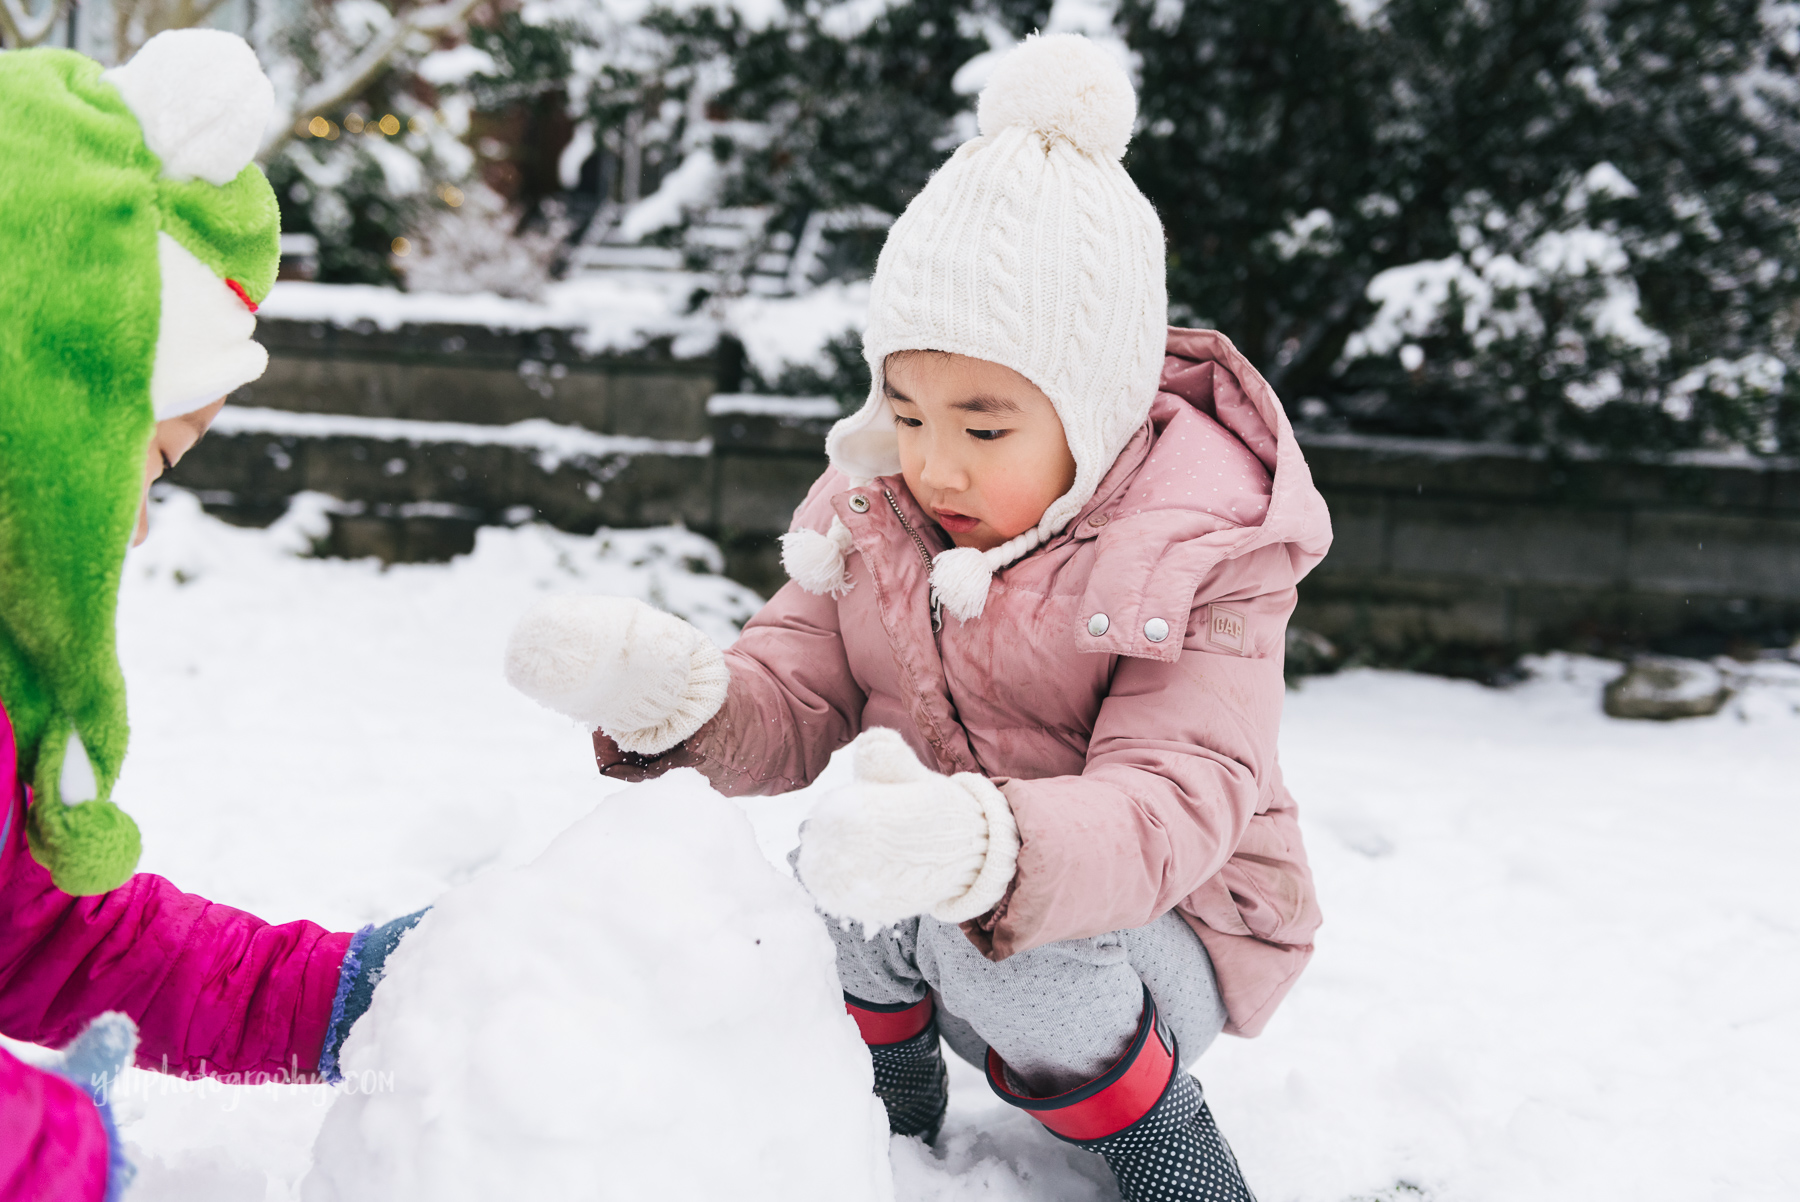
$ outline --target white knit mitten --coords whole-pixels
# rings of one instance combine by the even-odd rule
[[[730,678],[722,654],[706,636],[686,622],[633,599],[587,595],[555,595],[538,602],[517,624],[507,646],[505,672],[508,682],[540,704],[606,733],[622,750],[645,755],[659,754],[687,739],[719,710],[725,699]]]
[[[1004,793],[987,778],[969,772],[946,776],[924,767],[894,730],[872,727],[854,742],[854,782],[829,792],[812,811],[803,830],[798,870],[802,881],[825,912],[860,921],[868,931],[926,912],[945,922],[960,922],[982,915],[1002,899],[1015,871],[1019,848],[1018,830]]]

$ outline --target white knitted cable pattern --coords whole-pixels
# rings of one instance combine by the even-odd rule
[[[856,483],[900,471],[897,443],[883,389],[884,363],[897,350],[937,350],[988,360],[1020,372],[1051,398],[1077,467],[1072,488],[1048,507],[1035,527],[994,550],[953,549],[940,555],[932,578],[948,608],[964,621],[981,614],[990,576],[1062,530],[1086,502],[1131,435],[1144,421],[1156,390],[1166,332],[1165,255],[1160,221],[1119,163],[1136,113],[1129,79],[1109,53],[1078,35],[1032,37],[1001,62],[979,103],[981,135],[960,147],[895,222],[879,257],[863,346],[873,383],[864,407],[832,428],[827,447],[833,463]]]
[[[998,170],[987,172],[983,181],[991,190],[988,217],[982,239],[984,254],[982,265],[987,287],[976,295],[986,303],[991,321],[990,335],[998,348],[1019,355],[1027,346],[1021,258],[1022,225],[1031,182],[1027,177],[1029,167],[1042,165],[1042,160],[1033,154],[1006,153],[1006,141],[1021,143],[1031,139],[1030,131],[1014,128],[1005,130],[995,139]],[[972,215],[963,212],[965,222]]]

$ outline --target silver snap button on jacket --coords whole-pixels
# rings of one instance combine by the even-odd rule
[[[849,505],[852,510],[858,513],[864,513],[869,509],[870,503],[867,497],[861,494],[853,494],[849,500]]]
[[[1105,634],[1111,625],[1108,616],[1104,613],[1096,613],[1088,619],[1087,629],[1090,634],[1097,637]]]
[[[1145,637],[1150,641],[1159,643],[1167,638],[1170,630],[1169,624],[1161,618],[1151,618],[1145,623],[1144,630]]]

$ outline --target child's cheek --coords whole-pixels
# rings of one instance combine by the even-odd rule
[[[901,474],[913,496],[924,506],[927,493],[922,479],[921,460],[910,440],[903,437],[900,443]]]
[[[1013,463],[990,470],[980,489],[987,511],[984,516],[989,526],[1004,538],[1010,539],[1037,524],[1050,504],[1060,495],[1059,479],[1044,470],[1042,464]]]

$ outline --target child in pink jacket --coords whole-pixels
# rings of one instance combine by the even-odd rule
[[[387,954],[417,916],[350,935],[305,922],[272,925],[135,871],[140,845],[136,823],[111,799],[127,747],[126,695],[113,641],[117,592],[126,546],[144,536],[148,484],[200,438],[231,390],[262,375],[267,355],[252,339],[255,308],[275,278],[279,223],[273,192],[251,160],[271,117],[273,90],[243,40],[214,30],[160,33],[123,67],[110,71],[71,51],[0,52],[0,564],[0,1034],[67,1049],[53,1072],[0,1052],[0,1202],[93,1202],[117,1198],[132,1176],[110,1121],[109,1090],[126,1063],[180,1073],[276,1080],[333,1079],[337,1049],[368,1004]]]
[[[821,800],[803,830],[797,873],[827,915],[847,1004],[871,1049],[876,1085],[896,1133],[934,1136],[947,1105],[940,1039],[985,1071],[996,1094],[1111,1164],[1126,1199],[1241,1200],[1250,1195],[1188,1066],[1220,1031],[1256,1035],[1306,964],[1319,917],[1295,812],[1276,761],[1285,630],[1299,581],[1329,547],[1329,521],[1277,399],[1255,370],[1217,332],[1165,329],[1164,250],[1159,220],[1121,166],[1136,99],[1112,58],[1082,38],[1033,38],[1002,62],[979,102],[980,136],[959,148],[893,226],[876,269],[864,347],[874,381],[868,403],[829,434],[830,469],[797,511],[783,554],[791,579],[723,655],[692,627],[631,600],[553,597],[522,620],[509,649],[509,676],[523,691],[591,726],[602,771],[630,778],[691,764],[727,793],[776,793],[807,785],[839,747],[853,743],[855,781]]]

